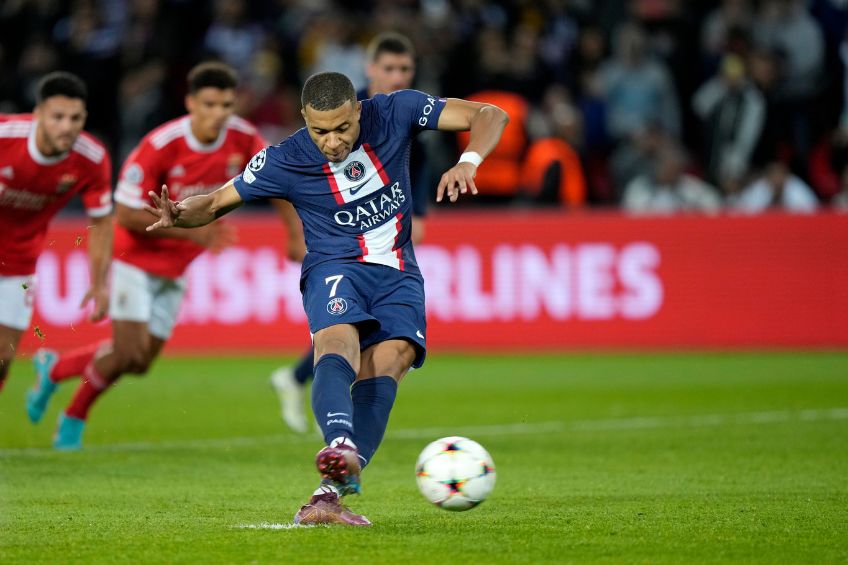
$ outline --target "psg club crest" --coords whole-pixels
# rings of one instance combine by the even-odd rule
[[[362,162],[358,161],[351,161],[344,169],[344,174],[346,178],[350,181],[355,182],[363,178],[365,171],[365,166]]]
[[[334,315],[340,315],[347,311],[348,306],[344,298],[339,297],[335,297],[330,300],[327,305],[327,310],[329,314]]]

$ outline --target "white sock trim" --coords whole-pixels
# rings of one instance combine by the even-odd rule
[[[353,441],[349,437],[341,436],[334,439],[330,442],[329,447],[336,447],[342,444],[353,449],[357,449],[357,448]]]

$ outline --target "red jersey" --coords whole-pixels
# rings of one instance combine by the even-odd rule
[[[93,218],[107,215],[112,211],[111,188],[111,165],[108,153],[101,143],[86,133],[82,132],[68,153],[49,157],[39,151],[35,142],[36,120],[32,114],[0,115],[0,231],[2,238],[0,249],[0,276],[30,275],[35,273],[36,260],[42,249],[50,220],[76,193],[80,194],[87,212]]]
[[[163,183],[168,186],[171,199],[179,201],[191,196],[209,193],[219,188],[242,171],[253,155],[266,146],[255,127],[245,120],[235,116],[230,119],[217,140],[209,144],[202,144],[191,132],[189,115],[165,123],[147,134],[129,156],[123,166],[115,194],[115,201],[137,210],[150,202],[148,191],[159,193]],[[133,265],[151,274],[168,278],[180,277],[192,260],[204,251],[204,247],[184,239],[151,237],[146,234],[133,232],[117,224],[114,242],[114,258]]]

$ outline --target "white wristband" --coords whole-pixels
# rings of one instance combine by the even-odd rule
[[[457,163],[461,163],[465,162],[470,163],[478,167],[484,161],[480,154],[474,151],[467,151],[462,153]]]

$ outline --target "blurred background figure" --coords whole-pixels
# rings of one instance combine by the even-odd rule
[[[676,94],[667,69],[661,62],[653,58],[647,49],[647,39],[643,28],[636,23],[630,22],[621,26],[616,32],[613,57],[601,69],[601,77],[606,104],[609,131],[615,140],[625,140],[641,131],[650,123],[656,123],[675,136],[680,133],[680,112]]]
[[[679,212],[718,212],[721,207],[721,201],[715,189],[696,177],[685,172],[686,156],[680,147],[670,143],[659,149],[653,174],[644,174],[637,177],[628,184],[622,199],[623,207],[627,212],[665,214]]]
[[[749,169],[751,156],[761,133],[765,117],[765,103],[761,94],[747,79],[743,60],[735,55],[726,55],[722,61],[719,74],[702,85],[695,94],[693,105],[695,112],[702,121],[704,144],[703,160],[706,180],[723,189],[730,191],[745,179]]]
[[[740,193],[737,198],[731,199],[730,204],[734,210],[746,212],[761,212],[769,210],[782,210],[790,212],[814,212],[818,207],[818,200],[813,190],[802,180],[797,176],[791,173],[786,164],[779,162],[774,162],[768,166],[763,174]]]

